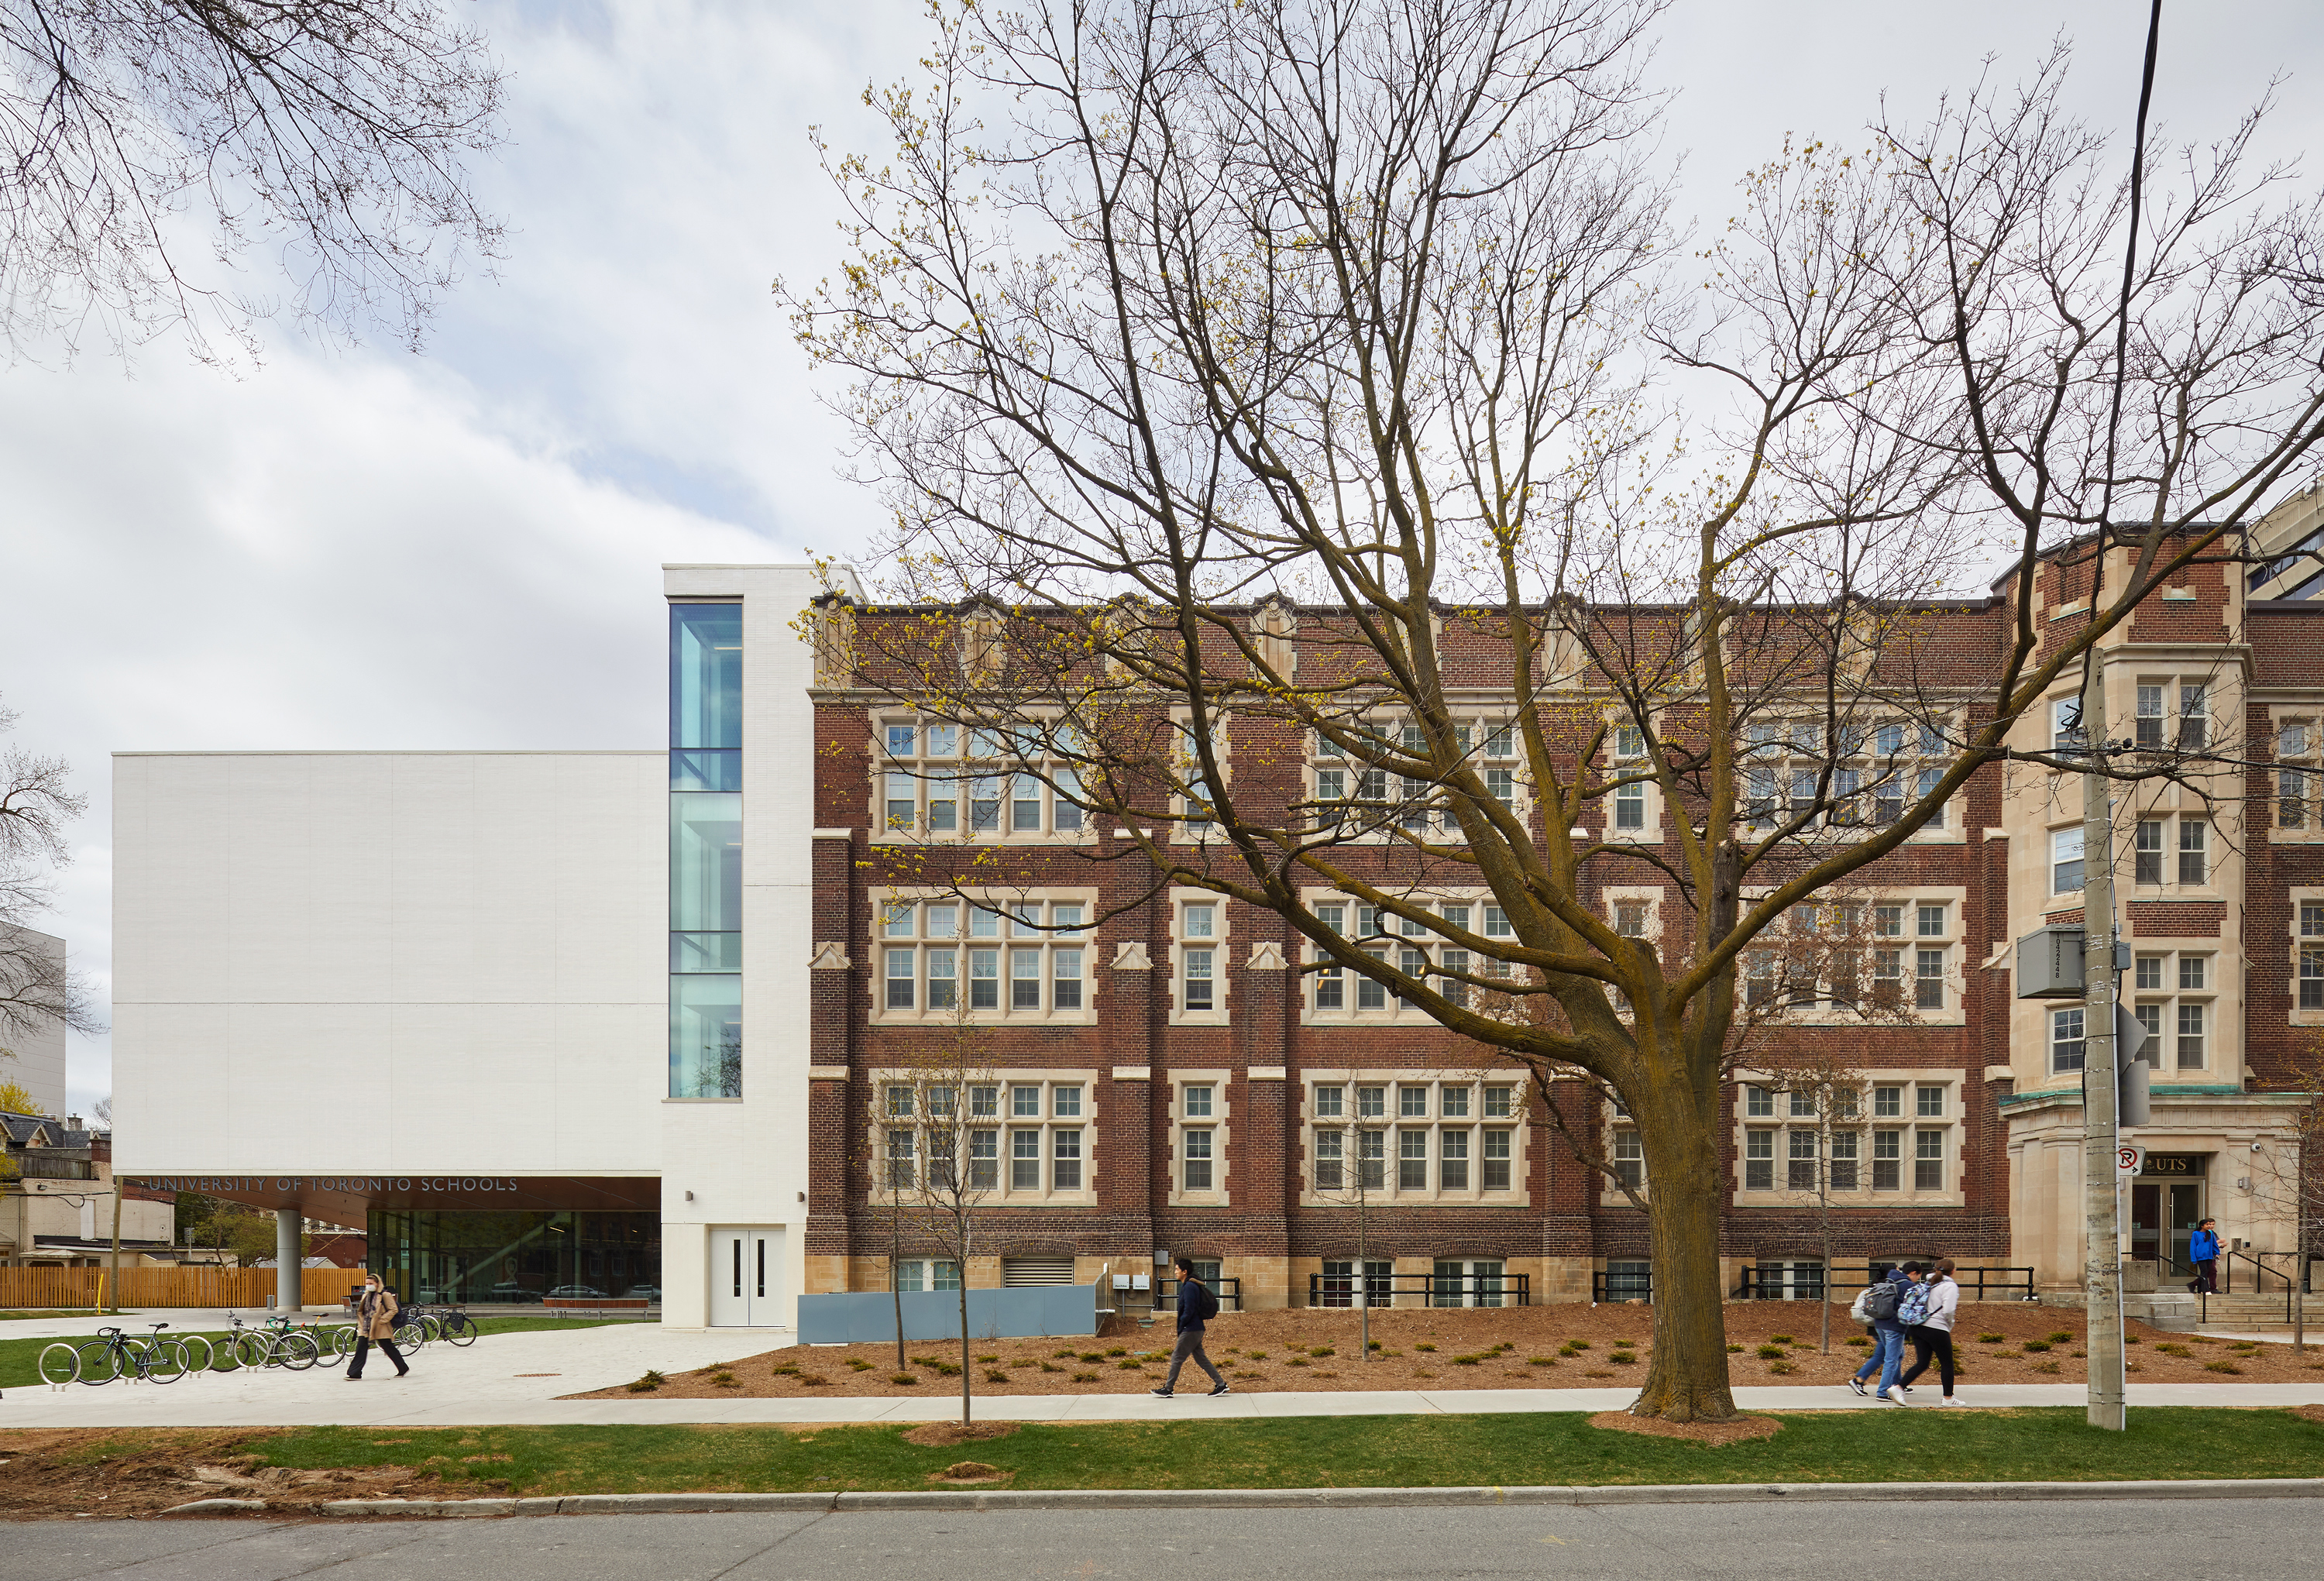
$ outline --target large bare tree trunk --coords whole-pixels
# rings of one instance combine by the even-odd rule
[[[1647,1167],[1648,1211],[1653,1260],[1654,1344],[1635,1414],[1677,1421],[1725,1420],[1738,1415],[1728,1375],[1720,1250],[1720,1226],[1727,1174],[1720,1157],[1720,1131],[1667,1124],[1641,1131]]]

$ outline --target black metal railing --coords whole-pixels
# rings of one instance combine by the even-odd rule
[[[1795,1264],[1784,1264],[1764,1269],[1749,1264],[1741,1268],[1734,1298],[1743,1300],[1821,1300],[1825,1294],[1827,1281],[1804,1273]],[[1952,1274],[1963,1298],[1982,1301],[2001,1299],[2031,1300],[2035,1293],[2034,1270],[2030,1267],[1957,1267]],[[1849,1291],[1885,1277],[1895,1262],[1858,1264],[1834,1264],[1827,1271],[1828,1285]]]
[[[1363,1275],[1310,1274],[1307,1306],[1321,1309],[1354,1309],[1361,1305],[1379,1310],[1396,1308],[1439,1308],[1530,1306],[1530,1275],[1507,1273],[1498,1274],[1408,1273]]]
[[[1651,1269],[1592,1272],[1591,1298],[1592,1304],[1620,1303],[1637,1301],[1652,1304],[1653,1299],[1653,1281]]]
[[[1240,1279],[1233,1276],[1223,1276],[1215,1280],[1207,1282],[1218,1299],[1221,1310],[1240,1311]],[[1179,1280],[1157,1278],[1154,1282],[1154,1310],[1160,1310],[1175,1307]]]

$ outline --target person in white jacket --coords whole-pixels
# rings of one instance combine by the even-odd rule
[[[1954,1264],[1951,1259],[1940,1259],[1929,1277],[1926,1309],[1920,1320],[1906,1334],[1915,1348],[1915,1363],[1901,1375],[1900,1385],[1907,1388],[1928,1366],[1932,1357],[1939,1362],[1943,1406],[1960,1405],[1954,1393],[1955,1360],[1950,1336],[1959,1303],[1959,1288],[1952,1277]]]

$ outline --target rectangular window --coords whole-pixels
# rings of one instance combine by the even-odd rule
[[[2181,1003],[2177,1012],[2177,1065],[2180,1070],[2200,1070],[2206,1065],[2205,1030],[2205,1005],[2199,1003]]]
[[[2080,824],[2051,832],[2052,893],[2062,895],[2080,891],[2084,885],[2084,832]]]
[[[2208,882],[2208,823],[2200,819],[2181,819],[2180,826],[2178,883],[2182,886],[2200,887]]]
[[[1440,1189],[1448,1191],[1469,1190],[1470,1134],[1465,1128],[1448,1128],[1439,1134]]]
[[[1506,807],[1514,807],[1516,776],[1512,769],[1489,767],[1484,772],[1483,779],[1487,793]]]
[[[1342,1189],[1344,1158],[1344,1133],[1339,1130],[1318,1130],[1314,1135],[1314,1189],[1320,1192],[1338,1191]]]
[[[1000,998],[1000,951],[996,949],[975,949],[968,951],[970,961],[970,993],[969,1005],[972,1011],[998,1009]]]
[[[927,1008],[934,1010],[952,1009],[957,1006],[956,953],[953,949],[930,949],[926,951],[927,977]]]
[[[1213,1189],[1213,1131],[1207,1128],[1188,1128],[1182,1133],[1181,1144],[1183,1169],[1183,1190],[1191,1192],[1207,1192]]]
[[[1873,1150],[1872,1189],[1876,1191],[1893,1191],[1901,1190],[1901,1140],[1904,1132],[1895,1129],[1876,1129],[1872,1134]]]
[[[1319,1117],[1336,1119],[1342,1117],[1344,1110],[1344,1089],[1336,1085],[1316,1086],[1311,1089],[1314,1114]]]
[[[2139,685],[2136,688],[2136,703],[2135,744],[2141,751],[2160,751],[2163,745],[2163,687],[2159,685]]]
[[[1385,1134],[1378,1130],[1364,1130],[1358,1133],[1358,1173],[1360,1189],[1367,1191],[1379,1191],[1384,1190],[1385,1173]]]
[[[2208,956],[2191,955],[2181,955],[2179,960],[2178,986],[2181,990],[2200,990],[2206,987]]]
[[[1211,1085],[1191,1085],[1182,1089],[1183,1108],[1185,1117],[1195,1118],[1212,1117],[1213,1089]]]
[[[1946,1007],[1945,977],[1946,950],[1923,948],[1916,951],[1915,1008],[1925,1010],[1942,1010]]]
[[[1916,922],[1918,936],[1928,938],[1941,938],[1946,935],[1946,907],[1943,904],[1931,905],[1923,904],[1917,907]]]
[[[2301,1010],[2324,1010],[2324,949],[2302,948],[2299,955],[2299,973],[2298,1003]]]
[[[1623,831],[1642,831],[1646,824],[1646,788],[1643,783],[1635,783],[1617,787],[1615,802],[1615,828]]]
[[[908,1009],[914,1007],[917,974],[915,969],[916,951],[909,947],[890,948],[885,951],[885,1006],[892,1009]]]
[[[907,1085],[892,1085],[887,1088],[885,1094],[885,1113],[890,1118],[909,1118],[915,1114],[915,1096],[913,1088]]]
[[[1369,975],[1356,979],[1357,997],[1357,1009],[1361,1010],[1384,1008],[1387,1002],[1385,986]],[[1374,961],[1385,960],[1383,951],[1365,951]]]
[[[1398,1117],[1425,1117],[1428,1115],[1427,1089],[1425,1086],[1403,1086],[1398,1089]]]
[[[2142,955],[2135,958],[2134,969],[2135,988],[2141,990],[2160,991],[2163,986],[2164,957],[2153,955]]]
[[[1471,1090],[1466,1086],[1447,1085],[1441,1089],[1440,1110],[1442,1117],[1448,1119],[1465,1118],[1470,1115]]]
[[[1010,951],[1010,1004],[1013,1010],[1038,1011],[1042,1007],[1041,951],[1037,949],[1015,949]]]
[[[1067,1127],[1056,1130],[1052,1138],[1054,1190],[1060,1191],[1076,1191],[1082,1189],[1082,1132],[1077,1128]]]
[[[1082,1114],[1083,1089],[1078,1084],[1056,1086],[1053,1092],[1053,1115],[1060,1118],[1079,1117]]]
[[[1774,1094],[1771,1089],[1757,1085],[1747,1085],[1745,1091],[1746,1099],[1745,1111],[1748,1117],[1771,1117],[1775,1114]]]
[[[1401,1191],[1425,1191],[1427,1188],[1426,1168],[1428,1131],[1408,1128],[1398,1131],[1398,1166],[1397,1189]]]
[[[2160,886],[2163,881],[2163,823],[2156,820],[2143,820],[2137,823],[2135,836],[2134,862],[2134,882],[2141,886]]]
[[[1637,1131],[1621,1128],[1614,1133],[1612,1161],[1617,1180],[1622,1185],[1633,1190],[1641,1190],[1644,1184],[1644,1167],[1641,1138]]]
[[[1918,1191],[1939,1191],[1944,1190],[1944,1130],[1923,1128],[1916,1131],[1914,1163],[1914,1190]]]
[[[2052,1010],[2051,1017],[2051,1068],[2053,1074],[2083,1069],[2086,1043],[2084,1033],[2084,1010],[2079,1007]]]
[[[1512,1131],[1505,1128],[1488,1128],[1482,1132],[1480,1187],[1485,1191],[1508,1191],[1512,1185]]]
[[[2206,686],[2200,684],[2181,685],[2180,691],[2180,712],[2179,749],[2183,752],[2202,752],[2208,748],[2208,708]]]
[[[917,1182],[915,1148],[915,1133],[908,1128],[890,1128],[887,1134],[888,1183],[891,1190],[909,1190]]]
[[[1874,1088],[1873,1112],[1876,1117],[1890,1117],[1901,1115],[1902,1086],[1878,1085]]]
[[[1057,948],[1051,951],[1053,1007],[1057,1010],[1078,1010],[1084,1007],[1083,978],[1083,951],[1078,948]]]
[[[1038,1118],[1042,1114],[1041,1089],[1038,1086],[1019,1085],[1010,1088],[1011,1117]]]
[[[1787,1163],[1787,1189],[1795,1191],[1812,1191],[1818,1189],[1819,1138],[1816,1130],[1803,1127],[1790,1129]]]
[[[2134,1016],[2147,1039],[2146,1047],[2154,1051],[2156,1059],[2149,1062],[2159,1062],[2163,1036],[2163,1005],[2148,1003],[2137,1005],[2134,1010]]]
[[[1208,939],[1215,937],[1214,926],[1216,907],[1213,903],[1187,904],[1184,908],[1185,935],[1191,939]]]
[[[1344,980],[1342,969],[1335,964],[1321,966],[1314,973],[1314,1003],[1317,1009],[1337,1009],[1344,1007]]]
[[[2301,937],[2324,938],[2324,902],[2313,901],[2301,901],[2299,910]]]
[[[1946,1089],[1941,1085],[1919,1085],[1916,1089],[1916,1116],[1924,1118],[1944,1117]]]
[[[973,1129],[969,1134],[970,1184],[971,1190],[990,1190],[998,1188],[998,1131],[993,1129]]]
[[[1373,1119],[1382,1117],[1385,1113],[1386,1088],[1381,1086],[1358,1086],[1357,1090],[1357,1112],[1360,1119]]]
[[[2070,696],[2052,700],[2051,707],[2052,749],[2063,751],[2078,749],[2081,743],[2080,714],[2081,706],[2080,698]]]
[[[1834,1132],[1831,1140],[1831,1154],[1829,1169],[1830,1189],[1834,1191],[1851,1191],[1858,1189],[1858,1177],[1859,1135],[1852,1131]]]
[[[1803,1089],[1795,1089],[1788,1093],[1789,1102],[1788,1106],[1789,1113],[1793,1117],[1812,1117],[1816,1114],[1817,1108],[1814,1092]]]
[[[1012,776],[1012,792],[1010,801],[1010,829],[1016,832],[1040,832],[1043,827],[1040,782],[1030,775]]]
[[[1507,1086],[1489,1086],[1484,1089],[1484,1114],[1489,1118],[1509,1118],[1513,1113],[1514,1089]]]
[[[1010,1186],[1011,1190],[1038,1192],[1041,1181],[1041,1132],[1031,1129],[1019,1129],[1011,1131]]]
[[[2278,825],[2290,831],[2304,828],[2309,795],[2308,776],[2304,771],[2286,768],[2278,773]]]
[[[998,1114],[998,1088],[987,1085],[979,1085],[970,1088],[970,1116],[976,1118],[991,1118]]]
[[[1214,985],[1213,976],[1213,951],[1207,949],[1187,949],[1182,951],[1183,1009],[1189,1012],[1207,1012],[1214,1009]]]
[[[1774,1189],[1774,1129],[1753,1128],[1747,1131],[1745,1141],[1745,1189],[1748,1190],[1769,1190]]]
[[[1878,1008],[1893,1008],[1901,1004],[1903,951],[1896,949],[1877,949],[1873,952],[1874,978],[1872,988],[1872,1004]]]

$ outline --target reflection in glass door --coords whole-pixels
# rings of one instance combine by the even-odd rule
[[[2203,1216],[2203,1190],[2200,1181],[2173,1182],[2168,1186],[2171,1273],[2178,1278],[2192,1278],[2193,1269],[2186,1255],[2191,1233]]]

